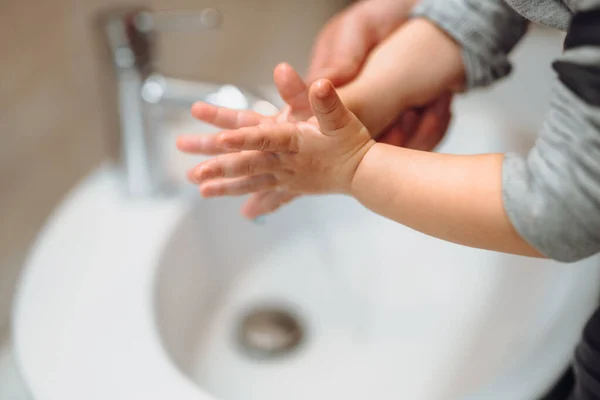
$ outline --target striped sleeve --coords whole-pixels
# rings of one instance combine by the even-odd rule
[[[505,209],[512,223],[523,238],[548,257],[565,262],[576,261],[600,252],[600,0],[579,0],[579,6],[570,23],[565,42],[565,53],[552,64],[557,76],[550,108],[536,145],[525,158],[512,154],[506,155],[503,167],[503,192]]]
[[[502,0],[420,0],[413,11],[413,16],[429,19],[456,40],[462,47],[467,80],[467,89],[489,85],[509,74],[512,68],[508,55],[527,31],[528,21],[521,16]]]

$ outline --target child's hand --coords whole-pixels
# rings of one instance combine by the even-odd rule
[[[225,129],[235,129],[269,123],[280,123],[304,121],[314,115],[310,106],[308,98],[308,87],[294,69],[289,64],[281,63],[274,70],[274,80],[281,97],[288,105],[275,116],[266,116],[250,111],[236,111],[201,102],[195,104],[192,109],[192,114],[198,119]],[[252,194],[241,211],[247,218],[253,218],[276,210],[301,194],[285,190],[265,190]],[[215,155],[230,152],[216,146],[216,135],[189,135],[178,138],[178,146],[180,150],[190,153]],[[191,180],[194,181],[192,169],[189,174]]]
[[[294,193],[348,193],[356,170],[364,155],[374,143],[369,133],[362,123],[343,105],[331,83],[325,79],[312,84],[309,93],[310,104],[315,116],[304,122],[261,121],[255,126],[223,131],[215,136],[212,149],[207,149],[206,154],[217,150],[231,152],[199,164],[191,173],[192,179],[200,185],[201,194],[206,197],[231,195],[235,196],[255,192],[271,190],[282,190]]]

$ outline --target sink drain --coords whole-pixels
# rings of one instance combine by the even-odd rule
[[[253,310],[244,316],[239,326],[237,335],[239,344],[245,353],[254,358],[267,359],[286,355],[295,350],[303,343],[305,335],[304,330],[299,320],[294,314],[287,310],[279,308],[262,308]]]

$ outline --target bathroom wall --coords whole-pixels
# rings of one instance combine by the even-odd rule
[[[127,0],[1,0],[0,6],[0,338],[8,333],[10,305],[16,282],[28,247],[53,208],[73,185],[104,160],[114,154],[112,146],[116,124],[111,96],[112,82],[109,69],[93,25],[94,17],[99,10],[130,5]],[[279,61],[289,61],[298,68],[305,69],[313,38],[327,18],[350,1],[342,0],[149,0],[132,2],[161,10],[191,10],[209,6],[220,8],[225,16],[223,29],[219,32],[179,33],[166,34],[161,42],[161,68],[166,72],[190,78],[207,79],[245,84],[270,82],[271,68]]]

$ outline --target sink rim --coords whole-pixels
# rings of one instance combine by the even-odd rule
[[[98,195],[103,201],[103,215],[93,215],[90,228],[99,227],[108,220],[105,215],[112,212],[134,222],[147,219],[155,232],[144,231],[143,227],[129,229],[129,240],[123,230],[104,238],[116,242],[120,240],[131,241],[131,233],[136,233],[145,238],[148,251],[146,264],[137,267],[146,271],[119,275],[124,281],[144,280],[142,291],[150,295],[153,291],[156,257],[151,255],[160,254],[180,219],[187,214],[192,202],[183,197],[139,200],[122,197],[120,175],[111,164],[105,163],[77,184],[54,211],[39,233],[30,250],[17,286],[17,292],[12,311],[12,332],[16,363],[20,372],[34,397],[45,400],[74,398],[75,394],[89,399],[130,398],[131,393],[142,394],[145,399],[164,399],[166,394],[185,400],[213,399],[172,365],[153,326],[155,322],[150,309],[135,321],[119,321],[133,332],[139,347],[134,365],[144,365],[143,359],[154,360],[144,372],[133,374],[122,366],[111,364],[111,368],[96,367],[97,371],[109,376],[107,380],[113,379],[116,385],[96,385],[89,390],[77,389],[95,367],[85,365],[85,355],[73,354],[74,348],[85,349],[90,343],[66,344],[64,334],[69,334],[69,329],[85,324],[78,319],[74,324],[72,316],[78,316],[78,305],[68,301],[64,294],[82,289],[90,278],[91,271],[62,283],[66,288],[57,293],[54,287],[44,291],[47,282],[44,278],[56,279],[55,273],[75,262],[81,255],[81,247],[73,250],[75,254],[61,255],[52,249],[70,233],[67,225],[71,225],[82,215],[91,215],[87,210],[98,211]],[[45,321],[43,333],[31,332],[32,328],[41,325],[40,318]],[[117,340],[104,333],[99,341],[109,342]],[[100,250],[84,240],[79,246],[86,246],[93,251]],[[79,361],[80,369],[68,368],[72,361]],[[100,317],[110,324],[110,315]],[[62,359],[66,352],[68,359]]]

